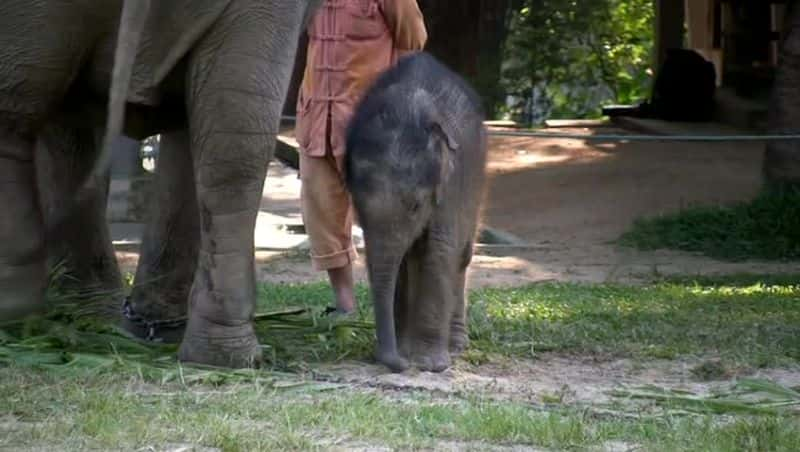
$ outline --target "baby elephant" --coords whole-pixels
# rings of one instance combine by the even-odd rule
[[[466,82],[427,53],[421,52],[403,58],[375,81],[358,106],[349,127],[346,148],[346,183],[352,197],[358,221],[364,232],[369,278],[374,304],[377,335],[377,359],[395,372],[404,371],[412,362],[421,369],[439,372],[451,366],[451,356],[460,353],[467,345],[465,289],[465,272],[470,262],[485,188],[486,136],[481,100]]]

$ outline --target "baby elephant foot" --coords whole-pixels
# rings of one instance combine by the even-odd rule
[[[434,342],[423,340],[413,337],[406,337],[401,340],[401,345],[403,353],[417,368],[424,371],[441,372],[447,369],[452,363],[448,348],[444,343],[440,345]]]
[[[451,366],[452,363],[450,355],[448,351],[445,347],[433,347],[427,350],[421,350],[416,353],[414,357],[414,363],[420,370],[434,372],[442,372]]]
[[[400,356],[397,352],[385,351],[378,349],[376,353],[376,357],[377,361],[385,365],[393,372],[399,373],[409,369],[409,361]]]

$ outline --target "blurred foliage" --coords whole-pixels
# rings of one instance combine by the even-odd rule
[[[512,13],[508,36],[505,47],[503,71],[500,83],[507,95],[512,96],[516,101],[504,109],[512,118],[525,123],[538,123],[547,118],[587,118],[600,116],[602,105],[612,103],[634,104],[648,97],[651,80],[651,58],[654,42],[654,9],[652,0],[520,0]]]

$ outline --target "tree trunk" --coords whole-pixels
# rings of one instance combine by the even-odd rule
[[[512,0],[419,0],[419,4],[425,18],[429,39],[426,49],[431,53],[471,82],[484,99],[484,105],[490,117],[502,99],[502,92],[499,87],[504,42],[507,34],[507,26],[512,4],[518,3]]]
[[[800,63],[800,2],[796,0],[788,1],[786,19],[780,57],[769,108],[769,132],[776,134],[800,134]],[[800,140],[792,141],[774,141],[767,144],[762,171],[769,186],[778,186],[791,185],[800,187]]]

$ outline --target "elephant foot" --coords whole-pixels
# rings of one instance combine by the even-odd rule
[[[176,302],[172,303],[161,301],[152,301],[148,302],[140,295],[144,292],[134,291],[132,295],[123,305],[123,313],[122,328],[135,337],[144,340],[175,344],[180,343],[184,336],[186,328],[186,303],[184,298],[181,303]]]
[[[169,344],[177,344],[181,342],[185,334],[185,323],[175,324],[177,325],[153,323],[141,321],[135,321],[124,316],[120,326],[129,334],[137,339],[164,343]]]
[[[416,354],[413,359],[415,366],[424,371],[437,372],[441,372],[450,367],[452,363],[449,351],[442,347],[429,350],[423,353]]]
[[[452,330],[449,343],[449,352],[452,358],[458,357],[465,351],[469,344],[469,340],[468,336],[465,332],[461,331],[457,332]]]
[[[248,323],[234,326],[216,324],[197,316],[189,319],[185,334],[178,353],[178,359],[183,362],[230,368],[246,368],[259,367],[263,360],[262,350],[260,346],[252,324]]]
[[[415,365],[414,366],[423,371],[442,372],[451,366],[452,362],[448,347],[427,341],[406,337],[401,340],[401,348],[403,356]]]
[[[0,322],[17,320],[30,315],[43,313],[46,309],[45,293],[47,285],[45,260],[42,260],[24,265],[0,265],[0,292],[3,298],[0,302]]]
[[[386,366],[393,372],[398,373],[407,370],[410,366],[408,361],[396,352],[382,351],[379,349],[376,353],[376,357],[377,361]]]

